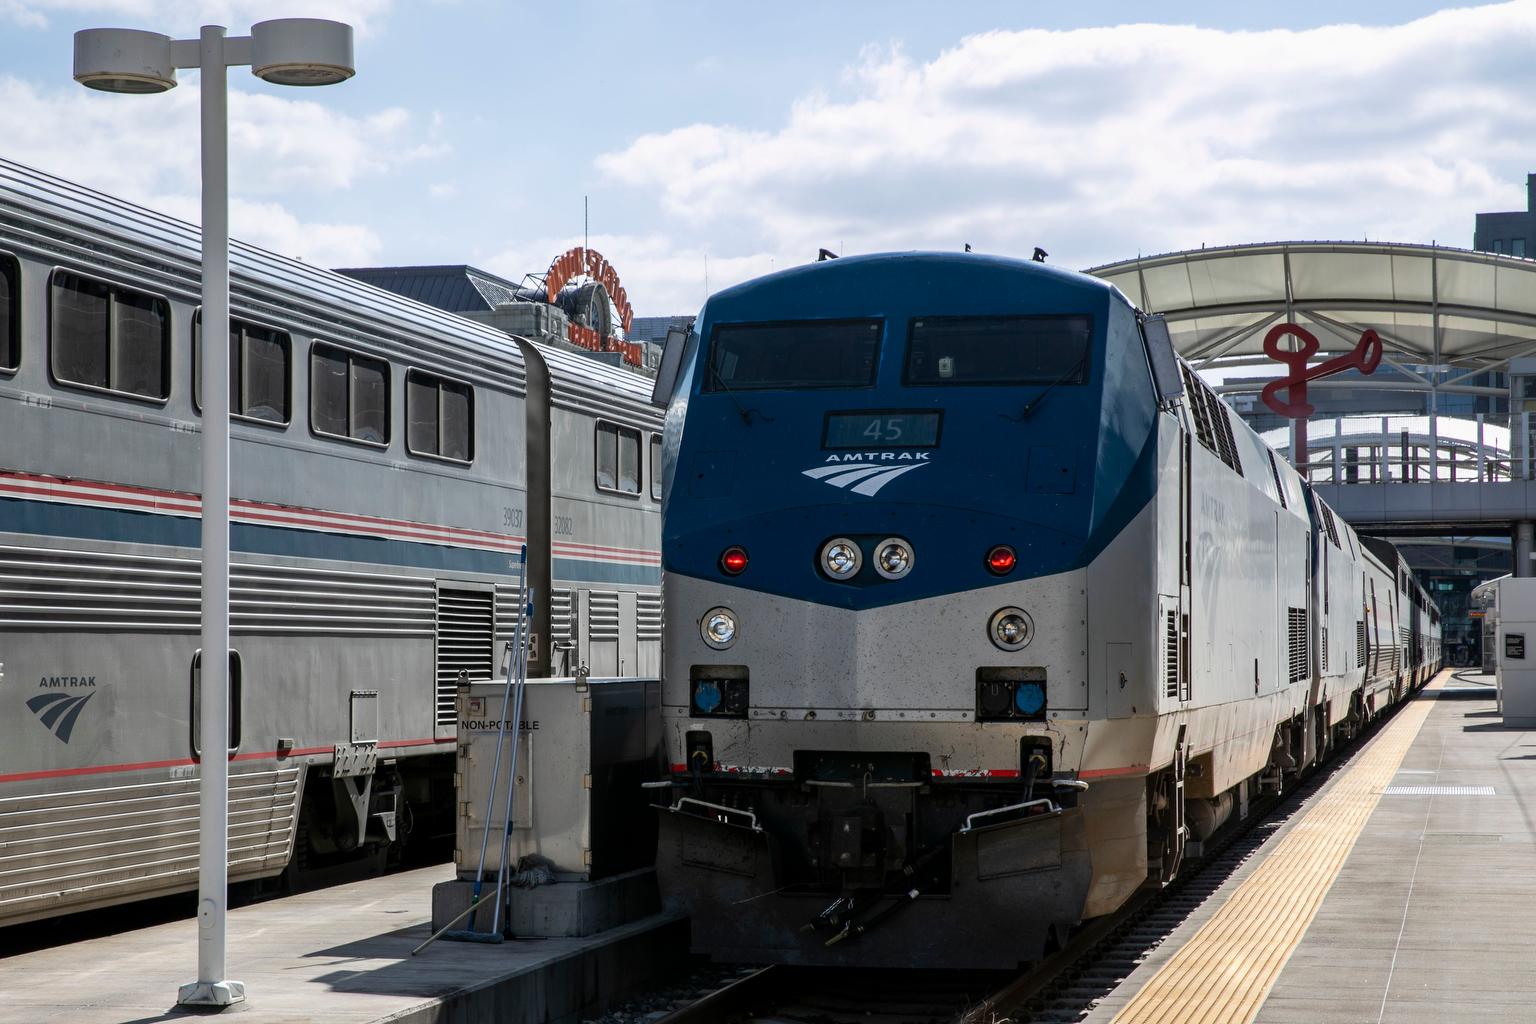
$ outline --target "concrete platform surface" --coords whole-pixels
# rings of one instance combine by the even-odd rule
[[[1528,935],[1536,920],[1536,731],[1504,727],[1495,708],[1491,677],[1465,672],[1436,679],[1436,688],[1417,697],[1431,705],[1385,784],[1372,786],[1379,797],[1298,941],[1274,952],[1245,942],[1205,958],[1215,972],[1200,1006],[1201,1021],[1270,1024],[1495,1024],[1536,1021],[1536,959],[1530,955]],[[1252,899],[1250,880],[1262,872],[1265,860],[1291,833],[1323,827],[1306,814],[1337,788],[1350,785],[1349,772],[1366,759],[1366,747],[1299,812],[1085,1018],[1085,1024],[1171,1019],[1136,996],[1162,972],[1179,970],[1178,953],[1230,904],[1239,909]],[[1239,978],[1277,954],[1278,976],[1245,1007],[1234,997]]]
[[[243,1008],[221,1015],[244,1024],[300,1024],[314,1021],[407,1024],[486,1021],[508,1024],[576,1021],[590,1009],[633,989],[672,955],[687,951],[686,923],[659,915],[591,938],[541,939],[490,945],[440,941],[413,958],[409,951],[427,937],[433,885],[454,877],[451,864],[382,877],[241,908],[230,915],[228,974],[246,985],[249,998]],[[186,920],[0,959],[0,1023],[151,1024],[199,1016],[175,1008],[177,988],[196,976],[196,922]]]

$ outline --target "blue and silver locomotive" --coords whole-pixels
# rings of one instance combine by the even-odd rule
[[[767,276],[711,296],[681,352],[667,416],[664,561],[663,730],[670,768],[657,861],[669,905],[692,914],[694,947],[721,959],[901,966],[1010,966],[1036,957],[1074,923],[1115,910],[1140,886],[1172,877],[1182,857],[1263,787],[1276,788],[1434,669],[1438,619],[1407,570],[1370,552],[1173,353],[1166,334],[1103,281],[1033,263],[974,255],[910,253],[836,259]]]

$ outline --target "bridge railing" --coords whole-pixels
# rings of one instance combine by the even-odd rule
[[[1536,479],[1536,460],[1533,456],[1532,413],[1522,412],[1510,417],[1477,417],[1473,419],[1416,416],[1355,418],[1313,422],[1307,464],[1298,467],[1309,481],[1319,484],[1490,483]]]

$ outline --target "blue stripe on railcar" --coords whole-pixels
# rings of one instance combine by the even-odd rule
[[[782,596],[859,610],[985,587],[1001,582],[982,564],[988,547],[1002,542],[1016,547],[1019,567],[1004,581],[1062,572],[1085,565],[1152,499],[1156,473],[1156,404],[1134,310],[1116,290],[1096,279],[1030,262],[965,254],[910,253],[838,259],[769,275],[712,296],[699,318],[700,344],[668,423],[685,422],[669,487],[662,552],[666,571],[704,578],[718,577],[717,560],[725,547],[740,543],[751,553],[751,568],[736,584]],[[1086,379],[1078,384],[916,386],[903,382],[910,326],[916,318],[1082,314],[1093,318]],[[865,387],[734,391],[709,384],[710,341],[719,325],[866,319],[884,325],[873,385]],[[814,562],[820,540],[840,534],[876,535],[888,531],[912,542],[918,565],[900,586],[836,584],[819,575]],[[942,411],[940,444],[928,451],[828,450],[822,446],[827,413],[862,410]],[[826,469],[851,456],[870,465],[913,466],[868,495],[856,494],[855,481]]]
[[[513,575],[514,560],[506,553],[424,543],[240,523],[231,523],[231,547],[234,552],[495,575]],[[195,549],[201,545],[201,525],[198,519],[126,510],[0,498],[0,532]],[[655,567],[556,557],[552,570],[555,579],[645,586],[660,584],[660,571]]]

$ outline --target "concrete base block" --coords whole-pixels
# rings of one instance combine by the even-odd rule
[[[510,923],[511,935],[527,937],[587,937],[658,913],[660,904],[654,868],[646,868],[593,882],[581,881],[558,882],[530,889],[506,890],[501,920]],[[457,879],[437,884],[432,892],[432,930],[440,929],[469,908],[475,883],[471,880]],[[495,889],[493,879],[483,883],[479,907],[454,928],[489,932],[494,914]]]

